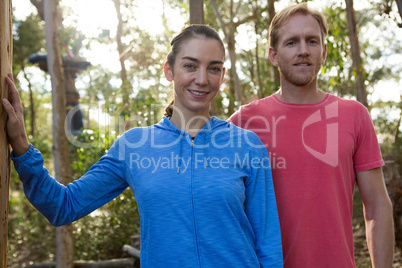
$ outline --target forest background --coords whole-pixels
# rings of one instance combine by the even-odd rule
[[[349,33],[346,1],[331,1],[204,0],[205,22],[218,30],[227,47],[226,78],[220,94],[212,106],[212,114],[224,119],[228,118],[239,106],[269,95],[279,88],[278,73],[268,60],[267,31],[270,20],[275,12],[292,3],[307,2],[310,7],[317,8],[326,15],[330,28],[327,40],[328,56],[319,76],[319,89],[345,98],[356,99],[366,104],[372,116],[385,160],[401,164],[402,136],[401,132],[402,104],[402,29],[396,1],[386,0],[354,1],[354,8],[361,67],[360,71],[354,67],[353,46]],[[63,0],[59,2],[60,19],[59,32],[61,49],[64,58],[91,62],[91,66],[79,72],[76,79],[76,88],[80,96],[79,102],[83,115],[84,127],[78,135],[69,135],[72,179],[77,179],[102,156],[123,131],[130,127],[150,125],[161,120],[164,107],[171,98],[171,85],[165,80],[162,70],[172,36],[189,23],[189,1],[177,0],[130,1],[126,0]],[[31,143],[42,152],[48,169],[53,173],[51,88],[49,75],[30,62],[29,57],[34,54],[46,53],[44,23],[38,3],[42,1],[13,0],[14,44],[13,70],[25,110],[25,122]],[[130,236],[139,234],[139,217],[134,197],[129,189],[113,201],[86,217],[73,224],[75,260],[102,260],[124,257],[122,246],[129,243]],[[24,196],[17,174],[12,169],[9,220],[8,267],[22,267],[29,264],[55,260],[56,243],[54,228],[29,203]],[[364,245],[364,223],[358,191],[355,196],[355,211],[353,224],[356,232],[356,246],[356,260],[358,267],[371,267],[367,251]],[[356,94],[356,88],[360,82],[366,97]]]

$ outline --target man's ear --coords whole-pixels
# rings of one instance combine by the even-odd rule
[[[172,71],[171,67],[168,62],[165,62],[164,67],[164,73],[166,78],[169,82],[173,81],[173,69]]]
[[[278,66],[277,55],[277,53],[275,49],[271,47],[269,49],[269,58],[272,64],[276,67]]]

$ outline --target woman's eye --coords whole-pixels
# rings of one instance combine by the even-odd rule
[[[184,67],[185,68],[190,70],[195,69],[195,66],[192,64],[185,64]]]

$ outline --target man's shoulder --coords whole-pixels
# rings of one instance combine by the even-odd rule
[[[330,95],[329,101],[332,102],[338,102],[339,108],[343,109],[358,110],[363,111],[367,111],[367,107],[366,107],[361,103],[356,100],[342,97],[336,96],[332,94],[328,94]]]
[[[272,94],[271,96],[265,97],[264,98],[252,101],[249,103],[241,106],[239,110],[232,115],[237,116],[238,116],[241,114],[242,116],[246,116],[247,114],[251,114],[253,115],[257,113],[259,111],[268,109],[270,106],[269,104],[274,101],[273,100]]]
[[[255,109],[259,109],[266,108],[266,105],[274,100],[273,95],[272,95],[256,100],[252,101],[249,103],[242,106],[241,105],[241,110],[246,110],[244,111]]]

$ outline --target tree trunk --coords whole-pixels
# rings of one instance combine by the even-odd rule
[[[258,84],[258,94],[259,98],[264,98],[264,95],[263,84],[261,76],[260,64],[259,57],[260,59],[259,52],[259,40],[260,39],[256,38],[255,56],[256,66],[256,72]],[[256,19],[254,22],[254,29],[256,34],[258,34],[259,30],[258,23],[258,16],[257,18],[258,10],[258,1],[256,1],[255,6],[253,2],[253,12],[255,17],[256,15]]]
[[[30,1],[37,9],[39,17],[43,20],[45,20],[44,13],[44,0],[30,0]]]
[[[22,62],[21,70],[23,74],[25,79],[28,83],[29,94],[30,102],[30,118],[31,118],[30,122],[31,128],[30,132],[32,137],[35,137],[35,115],[36,117],[35,111],[33,95],[32,86],[31,82],[27,74],[25,67],[24,61],[22,59],[21,63]]]
[[[10,168],[9,147],[5,130],[6,122],[7,118],[2,105],[0,105],[0,150],[1,154],[0,171],[0,268],[7,268],[7,243],[9,196]],[[0,95],[1,99],[8,98],[8,88],[5,81],[7,74],[12,72],[12,10],[11,12],[12,5],[11,0],[0,0],[0,80]]]
[[[189,1],[190,19],[190,24],[203,24],[205,23],[204,14],[203,4],[203,0],[191,0]]]
[[[233,81],[235,97],[236,99],[236,106],[238,110],[242,103],[241,99],[241,95],[240,80],[237,73],[236,68],[236,64],[237,58],[236,60],[235,43],[235,36],[234,36],[236,28],[234,27],[234,23],[233,18],[234,20],[233,7],[233,0],[231,0],[230,9],[231,14],[230,19],[229,25],[227,28],[218,10],[215,0],[211,0],[212,7],[220,23],[222,30],[223,30],[231,64],[231,73]],[[230,115],[233,111],[229,111]]]
[[[274,88],[271,90],[270,90],[272,93],[279,89],[280,85],[280,75],[278,69],[270,63],[269,56],[268,58],[269,52],[268,54],[269,46],[269,42],[267,45],[266,60],[266,62],[270,65],[271,71],[270,73],[274,83]],[[270,24],[274,17],[276,13],[275,10],[275,2],[277,2],[277,0],[267,0],[268,2],[268,11],[269,17],[268,15],[269,23]],[[268,41],[268,37],[267,35],[267,39]]]
[[[346,0],[347,21],[351,50],[353,65],[353,70],[355,74],[356,79],[355,80],[355,93],[357,101],[361,102],[364,106],[368,107],[366,88],[364,81],[364,70],[360,53],[360,47],[358,37],[356,22],[355,11],[353,5],[353,0]]]
[[[394,139],[394,150],[399,151],[397,147],[400,143],[400,133],[401,135],[400,129],[399,131],[402,121],[402,96],[400,96],[400,100],[399,104],[400,110],[400,114],[399,119],[397,123]]]
[[[131,92],[130,88],[130,84],[127,77],[127,73],[125,63],[125,53],[123,45],[121,39],[123,35],[123,23],[120,9],[121,5],[120,0],[113,0],[114,3],[118,20],[118,25],[117,29],[116,36],[117,47],[119,55],[119,59],[121,67],[121,72],[123,103],[123,109],[122,114],[126,121],[130,117],[129,96]],[[130,125],[126,124],[126,129],[128,129]]]
[[[64,126],[64,122],[66,115],[65,102],[66,104],[65,93],[65,80],[58,38],[56,18],[57,18],[57,9],[58,1],[50,0],[44,0],[45,26],[47,50],[47,58],[48,70],[51,77],[52,90],[53,122],[53,150],[55,174],[55,178],[61,183],[65,185],[69,182],[71,175],[71,170],[69,157],[68,142],[65,132]],[[57,268],[73,268],[73,237],[71,224],[69,225],[56,228],[57,249],[56,256]]]
[[[396,0],[397,6],[398,11],[401,18],[402,20],[402,0]],[[400,23],[398,23],[398,27],[401,28],[402,28],[402,22]]]

